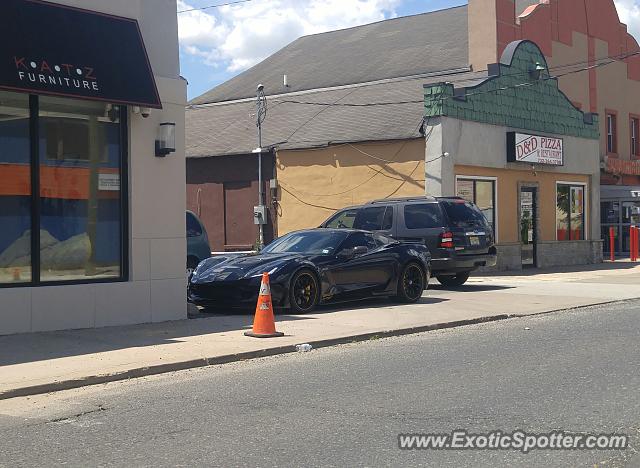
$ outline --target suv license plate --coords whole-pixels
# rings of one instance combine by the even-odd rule
[[[472,236],[468,239],[470,239],[470,245],[473,246],[478,246],[480,245],[480,241],[479,237],[475,236]]]

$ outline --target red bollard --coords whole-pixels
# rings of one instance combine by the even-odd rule
[[[609,229],[609,233],[610,253],[610,261],[614,262],[615,260],[614,242],[615,238],[614,227],[610,227]]]
[[[634,243],[633,238],[634,234],[634,230],[633,226],[630,226],[629,231],[629,245],[630,261],[634,261]]]

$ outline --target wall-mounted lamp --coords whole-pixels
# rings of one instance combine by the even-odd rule
[[[175,151],[176,147],[175,142],[175,123],[171,122],[163,122],[159,124],[158,131],[158,136],[155,142],[155,153],[157,157],[163,157]]]
[[[529,70],[529,74],[532,80],[539,80],[541,76],[542,70],[543,72],[546,68],[543,66],[538,62],[536,62],[534,67]]]

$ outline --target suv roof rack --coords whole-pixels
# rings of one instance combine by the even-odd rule
[[[367,205],[376,204],[390,203],[413,202],[436,201],[436,197],[428,196],[420,196],[418,197],[404,197],[383,199],[379,199],[370,201],[366,203]]]

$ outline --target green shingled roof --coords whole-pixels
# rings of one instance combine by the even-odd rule
[[[586,114],[574,106],[559,88],[557,80],[549,75],[545,58],[539,48],[532,41],[518,41],[509,45],[505,51],[500,63],[490,67],[490,77],[476,86],[465,88],[455,88],[453,83],[437,83],[424,85],[425,109],[425,117],[444,116],[519,129],[594,139],[599,139],[598,117],[594,114]],[[546,68],[538,80],[532,79],[529,72],[538,64]]]

